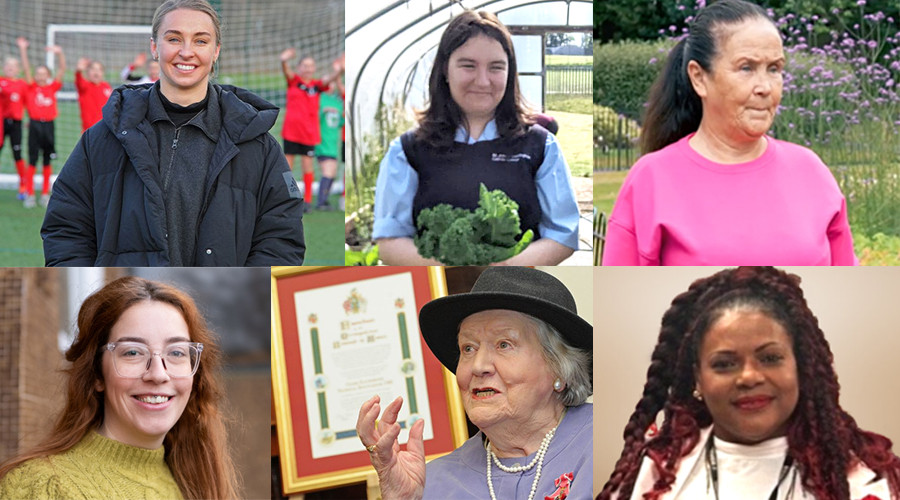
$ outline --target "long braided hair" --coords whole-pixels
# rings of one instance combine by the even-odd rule
[[[853,418],[840,407],[838,382],[829,345],[803,295],[799,277],[770,267],[743,267],[723,271],[694,282],[687,291],[677,296],[664,315],[657,344],[653,352],[643,393],[624,430],[624,450],[597,500],[609,500],[614,493],[619,500],[631,498],[644,456],[651,460],[658,479],[651,490],[643,493],[643,499],[654,500],[671,489],[681,459],[698,445],[701,429],[713,424],[712,418],[704,403],[691,397],[695,382],[694,369],[700,344],[706,332],[724,312],[736,308],[756,310],[767,315],[784,327],[791,339],[798,372],[799,399],[787,427],[788,452],[799,472],[804,488],[820,500],[849,500],[848,471],[860,461],[881,478],[887,478],[892,497],[900,495],[900,459],[892,453],[890,440],[884,436],[860,429]],[[646,437],[661,410],[664,418],[658,433],[652,440]]]

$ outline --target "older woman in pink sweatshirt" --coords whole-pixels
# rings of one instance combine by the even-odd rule
[[[782,72],[785,60],[780,33],[761,7],[742,0],[722,0],[703,9],[692,24],[690,35],[674,47],[651,93],[641,140],[644,154],[629,172],[610,218],[603,265],[857,265],[854,253],[845,200],[832,174],[815,153],[803,147],[767,137],[782,95]]]

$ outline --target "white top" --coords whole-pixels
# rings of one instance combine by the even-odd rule
[[[767,500],[777,483],[788,447],[787,438],[782,436],[753,445],[744,445],[726,442],[714,437],[718,468],[719,500]],[[698,443],[680,463],[671,490],[659,498],[666,500],[698,500],[715,498],[705,461],[705,447],[713,427],[702,429]],[[858,464],[848,475],[851,500],[859,500],[868,495],[874,495],[882,500],[890,500],[889,487],[885,478],[870,484],[876,474],[862,464]],[[778,491],[777,500],[788,499],[788,492],[793,489],[792,500],[816,500],[813,494],[803,489],[800,475],[793,466]],[[651,490],[658,477],[651,460],[645,456],[630,500],[642,500],[642,494]]]

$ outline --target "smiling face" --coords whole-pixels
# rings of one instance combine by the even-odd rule
[[[215,37],[215,28],[212,18],[204,12],[186,9],[178,9],[168,13],[161,21],[156,40],[151,40],[151,52],[158,56],[161,73],[160,83],[162,93],[171,101],[184,106],[203,100],[206,94],[209,77],[213,69],[213,65],[218,57],[220,48]]]
[[[697,387],[712,417],[716,436],[728,442],[751,444],[786,434],[788,420],[796,407],[799,396],[797,368],[790,337],[782,325],[764,313],[750,309],[731,309],[724,312],[705,334],[701,343],[695,370]]]
[[[450,54],[447,70],[447,80],[452,98],[464,113],[468,121],[491,119],[504,95],[508,80],[508,58],[501,44],[496,40],[485,35],[475,35]]]
[[[742,141],[758,140],[771,128],[782,94],[782,72],[785,60],[781,38],[775,26],[767,20],[756,18],[731,26],[726,25],[719,28],[717,53],[712,62],[712,70],[706,73],[695,60],[689,63],[688,70],[693,85],[703,104],[703,126],[733,140]]]
[[[104,392],[104,419],[99,431],[102,435],[133,446],[150,449],[160,448],[165,436],[181,416],[191,395],[193,378],[171,378],[164,369],[162,360],[153,355],[150,367],[142,377],[136,379],[119,377],[116,372],[112,357],[113,353],[104,349],[102,353],[102,366],[103,380],[96,383],[96,390]],[[161,351],[170,343],[190,341],[188,329],[182,314],[173,306],[159,301],[142,301],[128,308],[113,326],[109,338],[109,342],[130,341],[146,343],[153,352]]]
[[[552,418],[560,404],[553,391],[552,384],[556,378],[542,355],[542,349],[533,324],[521,313],[505,310],[488,310],[470,315],[461,323],[458,336],[460,354],[456,375],[465,410],[470,420],[481,429],[487,432],[494,425],[525,426],[536,418]]]

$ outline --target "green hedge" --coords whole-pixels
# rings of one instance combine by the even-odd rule
[[[670,42],[624,42],[608,44],[594,44],[594,102],[613,109],[633,119],[641,118],[650,87],[662,68]]]

